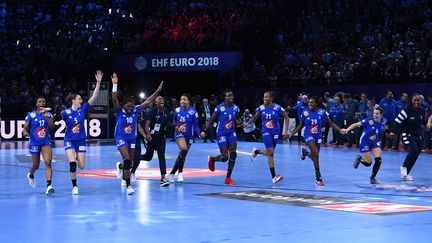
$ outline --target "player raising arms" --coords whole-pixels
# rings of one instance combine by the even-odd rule
[[[298,132],[304,125],[305,127],[304,135],[305,143],[309,146],[310,152],[304,147],[302,145],[301,152],[301,159],[304,160],[306,156],[312,160],[314,164],[316,180],[316,185],[321,186],[325,185],[322,179],[320,171],[319,160],[320,145],[322,141],[322,132],[321,128],[325,125],[326,121],[335,131],[339,132],[342,130],[329,119],[329,113],[325,110],[325,106],[320,102],[318,97],[311,97],[309,100],[308,107],[304,109],[300,116],[300,120],[299,124],[289,135],[289,137]]]
[[[29,112],[25,119],[25,124],[23,130],[23,135],[30,138],[29,145],[29,150],[31,154],[33,164],[27,176],[29,184],[32,188],[36,188],[36,181],[34,177],[35,171],[39,168],[40,162],[40,154],[42,153],[45,165],[45,170],[47,186],[45,194],[50,195],[54,192],[54,188],[52,185],[52,169],[51,165],[52,159],[52,153],[50,133],[50,128],[54,129],[54,122],[52,114],[48,111],[52,110],[46,107],[46,102],[45,98],[40,96],[36,100],[36,109],[31,112]]]
[[[180,99],[180,106],[175,109],[173,117],[173,124],[175,127],[175,131],[174,136],[179,150],[179,154],[177,158],[174,166],[169,175],[168,179],[170,183],[174,183],[174,177],[176,172],[178,171],[177,180],[179,182],[184,182],[183,171],[186,157],[191,145],[195,131],[196,134],[201,137],[205,137],[205,133],[201,133],[198,124],[198,114],[194,107],[190,106],[190,94],[183,94]]]
[[[66,155],[69,162],[70,171],[70,175],[72,183],[72,194],[75,195],[79,194],[77,183],[77,175],[76,177],[77,166],[81,169],[85,169],[86,155],[86,135],[84,122],[86,117],[86,113],[95,102],[99,93],[100,85],[103,75],[103,73],[98,69],[95,75],[96,82],[97,81],[95,89],[92,96],[87,102],[83,103],[82,97],[78,94],[72,94],[67,97],[67,101],[71,106],[61,112],[61,115],[66,124],[66,131],[64,139],[64,143]]]
[[[155,99],[160,91],[162,90],[163,82],[159,85],[158,89],[141,104],[135,106],[134,97],[129,97],[124,99],[121,106],[118,100],[117,94],[118,78],[115,72],[111,77],[113,85],[112,94],[113,106],[116,117],[116,124],[114,137],[115,137],[117,147],[123,160],[123,163],[117,162],[116,166],[119,174],[122,174],[122,177],[126,184],[127,190],[127,194],[130,195],[135,192],[130,183],[132,163],[132,158],[134,158],[135,141],[137,129],[137,121],[139,114],[142,110],[144,108],[150,105]]]
[[[237,147],[237,138],[235,130],[235,123],[240,126],[242,124],[241,120],[239,116],[240,111],[237,105],[234,104],[234,96],[233,92],[229,90],[225,90],[222,94],[224,98],[224,102],[216,107],[210,119],[205,126],[205,132],[207,133],[208,129],[213,123],[217,118],[218,122],[217,135],[217,140],[220,151],[221,154],[216,156],[208,156],[208,166],[211,171],[215,171],[215,162],[219,161],[224,162],[229,161],[228,166],[227,175],[224,184],[229,185],[236,185],[235,181],[230,178],[234,168],[237,155],[236,149]]]
[[[284,119],[285,131],[288,131],[289,123],[289,118],[287,113],[279,104],[273,103],[274,94],[270,91],[265,92],[263,97],[264,103],[257,108],[254,117],[247,122],[243,124],[243,127],[247,127],[250,123],[255,122],[261,115],[262,121],[262,137],[266,150],[261,150],[255,148],[255,146],[252,150],[252,160],[254,160],[258,154],[266,155],[268,159],[269,168],[271,173],[273,183],[277,183],[284,178],[280,175],[276,175],[274,165],[274,151],[279,137],[280,129],[279,120],[282,115]],[[282,135],[285,140],[288,138],[288,133]]]
[[[373,117],[366,118],[358,122],[351,125],[345,129],[341,129],[341,134],[346,134],[350,131],[358,127],[363,127],[363,131],[360,140],[360,151],[364,156],[358,154],[353,164],[353,168],[357,169],[360,163],[367,167],[372,165],[371,152],[374,157],[375,162],[372,170],[372,174],[370,178],[370,184],[378,184],[380,183],[376,180],[376,176],[380,168],[382,161],[381,155],[380,140],[381,136],[385,129],[385,125],[386,121],[383,117],[384,110],[380,107],[376,107],[373,112]]]

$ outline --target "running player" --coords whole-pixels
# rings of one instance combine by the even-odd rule
[[[287,113],[279,104],[273,103],[274,94],[270,91],[264,92],[264,104],[260,105],[256,110],[255,116],[247,122],[243,124],[243,128],[254,122],[261,116],[262,120],[262,137],[266,150],[260,150],[253,147],[252,150],[252,160],[254,161],[257,155],[260,154],[264,155],[268,157],[268,162],[272,178],[272,182],[277,183],[284,178],[280,175],[276,175],[274,165],[274,150],[276,146],[280,133],[280,129],[279,120],[282,115],[284,119],[285,129],[284,131],[288,131],[289,123],[289,118]],[[284,139],[288,139],[288,132],[282,135]]]
[[[236,150],[237,146],[237,138],[235,130],[235,123],[240,126],[242,124],[241,120],[239,116],[240,111],[237,105],[234,104],[234,95],[232,91],[226,90],[221,94],[224,98],[224,102],[216,107],[209,121],[206,122],[205,129],[206,133],[215,120],[218,119],[217,138],[219,148],[221,154],[216,156],[208,156],[208,166],[211,172],[215,170],[215,162],[219,161],[224,162],[229,161],[228,166],[227,174],[226,178],[224,182],[225,185],[236,185],[235,181],[231,179],[231,175],[233,171],[237,154]]]
[[[118,76],[114,73],[111,78],[113,83],[112,96],[113,103],[116,119],[115,136],[117,147],[123,159],[123,163],[119,162],[116,163],[116,167],[118,171],[118,174],[122,175],[122,187],[124,179],[127,193],[129,196],[135,192],[130,183],[132,163],[132,158],[134,158],[135,141],[137,128],[137,121],[139,114],[142,110],[144,108],[150,105],[155,99],[158,94],[161,90],[163,85],[162,81],[158,88],[158,89],[141,104],[135,106],[134,97],[125,98],[121,107],[117,95]]]
[[[402,180],[409,181],[413,181],[413,177],[409,175],[412,169],[415,164],[422,149],[422,140],[423,142],[422,133],[422,128],[424,119],[422,113],[420,94],[415,93],[411,98],[409,103],[407,107],[400,112],[397,116],[395,120],[395,134],[391,132],[391,136],[394,137],[401,133],[404,145],[408,147],[408,153],[400,169],[401,176]]]
[[[205,133],[200,131],[198,123],[198,114],[194,107],[190,105],[190,94],[183,94],[180,99],[180,106],[175,109],[173,117],[173,124],[175,127],[175,131],[174,136],[179,150],[179,154],[177,158],[174,166],[169,175],[168,179],[170,183],[174,183],[174,176],[178,170],[177,181],[180,182],[184,182],[183,171],[186,157],[191,145],[195,131],[196,134],[202,138],[205,138]]]
[[[289,134],[289,138],[290,137],[297,132],[304,126],[305,126],[304,136],[306,145],[308,145],[310,152],[303,146],[301,148],[301,159],[304,160],[307,156],[313,161],[315,170],[316,181],[316,185],[321,186],[325,185],[322,179],[320,171],[319,163],[319,159],[320,145],[322,141],[322,132],[321,128],[325,125],[326,121],[335,131],[339,132],[342,130],[329,119],[329,113],[325,110],[325,106],[320,102],[318,97],[310,97],[308,106],[310,107],[304,109],[300,116],[300,120],[299,125]]]
[[[367,167],[372,165],[371,152],[374,157],[375,162],[372,170],[372,174],[370,178],[370,184],[378,184],[380,183],[376,180],[376,176],[380,168],[382,161],[381,155],[380,140],[382,134],[385,129],[385,125],[386,121],[383,117],[384,112],[382,108],[378,107],[373,110],[373,117],[366,118],[358,122],[351,125],[345,129],[341,129],[341,133],[344,135],[354,129],[359,127],[363,127],[363,131],[360,140],[360,151],[364,155],[357,155],[355,161],[353,162],[353,166],[356,170],[360,163]]]
[[[54,188],[52,185],[52,169],[51,165],[52,159],[52,153],[50,133],[50,128],[54,129],[54,122],[52,114],[48,111],[52,110],[46,107],[46,102],[45,98],[40,96],[36,100],[36,109],[31,112],[29,112],[25,119],[25,124],[23,130],[23,135],[30,138],[29,145],[29,151],[31,155],[33,164],[27,176],[30,187],[35,188],[36,186],[36,181],[34,177],[35,171],[39,168],[40,162],[40,154],[42,153],[45,165],[45,170],[47,185],[45,194],[49,196],[54,192]]]
[[[61,112],[61,115],[66,124],[66,131],[64,139],[64,143],[66,155],[69,162],[70,175],[72,183],[72,194],[75,195],[79,194],[77,183],[77,175],[76,177],[77,166],[81,169],[85,169],[86,155],[86,134],[84,121],[86,117],[86,113],[95,102],[98,95],[103,74],[99,69],[94,76],[97,82],[92,96],[84,105],[82,98],[79,94],[70,94],[67,98],[68,103],[72,106]]]
[[[166,161],[165,157],[166,141],[166,126],[171,124],[168,121],[168,115],[169,113],[166,109],[164,105],[164,99],[162,96],[158,96],[155,101],[154,107],[151,108],[146,114],[144,127],[141,132],[143,133],[143,137],[147,142],[146,150],[145,154],[142,159],[145,161],[149,161],[152,160],[155,151],[157,151],[161,176],[160,185],[161,187],[165,187],[169,186],[169,182],[165,179],[166,171]],[[139,165],[141,157],[141,151],[140,146],[136,146],[135,157],[133,163],[133,167],[131,171],[132,181],[133,183],[136,179],[135,173]],[[139,122],[137,126],[140,126]]]

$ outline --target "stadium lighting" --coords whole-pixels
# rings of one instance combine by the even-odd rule
[[[143,92],[142,91],[139,95],[139,96],[141,99],[145,98],[145,93]]]

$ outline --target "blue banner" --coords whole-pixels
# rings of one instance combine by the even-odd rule
[[[115,57],[113,61],[113,69],[118,72],[161,72],[184,71],[218,71],[222,73],[227,73],[238,65],[243,59],[243,52],[192,52],[190,53],[160,53],[144,54],[122,55]]]

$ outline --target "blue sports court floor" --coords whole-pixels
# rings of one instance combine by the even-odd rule
[[[0,200],[1,213],[0,222],[0,242],[208,242],[412,242],[430,242],[432,226],[432,154],[421,154],[413,171],[414,182],[404,182],[400,180],[399,167],[405,156],[405,152],[383,152],[383,167],[377,177],[382,184],[375,187],[370,185],[368,180],[371,170],[361,165],[356,171],[351,166],[358,149],[321,148],[321,170],[326,186],[318,189],[314,184],[314,172],[311,160],[301,161],[298,156],[300,147],[296,145],[279,144],[276,150],[276,172],[284,176],[284,180],[272,185],[266,157],[259,157],[252,163],[249,156],[251,147],[264,147],[259,143],[238,142],[239,157],[232,178],[238,183],[235,187],[223,186],[226,164],[216,163],[219,173],[211,174],[207,168],[207,155],[218,153],[217,144],[204,144],[198,140],[192,147],[186,161],[185,183],[173,184],[166,188],[159,188],[157,157],[148,163],[142,162],[137,174],[141,178],[135,185],[136,193],[129,197],[121,187],[119,179],[114,178],[114,164],[121,158],[114,146],[88,146],[87,167],[78,181],[80,195],[72,196],[67,162],[61,146],[54,148],[55,161],[53,183],[56,191],[52,197],[44,196],[45,186],[44,165],[35,175],[39,186],[34,190],[28,186],[26,175],[31,164],[25,142],[11,143],[1,143],[0,156],[0,181],[1,185]],[[177,153],[177,148],[173,142],[167,142],[167,167],[172,167]]]

